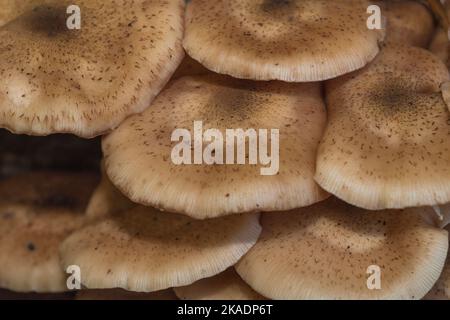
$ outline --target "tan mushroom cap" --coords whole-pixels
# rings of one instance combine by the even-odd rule
[[[234,268],[232,267],[218,275],[208,278],[200,280],[188,286],[174,288],[176,295],[183,300],[264,300],[265,298],[258,294],[245,283],[236,272]]]
[[[184,0],[120,1],[111,6],[108,0],[80,0],[76,3],[81,9],[81,30],[70,30],[66,25],[68,17],[67,7],[73,4],[70,0],[33,1],[33,7],[0,27],[0,126],[13,132],[34,135],[47,135],[53,133],[71,133],[84,137],[92,137],[106,132],[115,127],[129,115],[143,111],[164,86],[184,56],[182,45]]]
[[[363,67],[375,57],[379,51],[378,42],[384,38],[384,30],[370,30],[367,26],[369,2],[364,0],[348,0],[344,1],[326,0],[232,0],[224,1],[192,0],[187,5],[184,46],[189,55],[200,62],[210,70],[240,78],[259,80],[278,80],[298,82],[318,81],[336,77]]]
[[[146,293],[128,291],[121,289],[91,289],[87,290],[81,290],[77,292],[75,299],[78,300],[178,300],[173,290],[171,289],[156,292]]]
[[[386,19],[386,36],[384,42],[387,44],[402,44],[426,48],[429,44],[432,38],[434,30],[434,21],[431,12],[427,9],[425,5],[418,2],[409,0],[395,1],[388,0],[388,1],[375,2],[379,4]]]
[[[160,94],[149,109],[143,113],[129,118],[116,130],[103,140],[106,171],[112,182],[134,202],[188,215],[200,219],[250,211],[286,210],[314,203],[328,197],[313,180],[316,152],[326,121],[326,114],[319,84],[293,84],[278,82],[252,82],[215,75],[199,77],[184,77],[172,83],[169,88]],[[264,134],[270,147],[272,143],[271,129],[279,129],[279,172],[274,175],[262,175],[261,168],[267,168],[271,165],[250,165],[247,159],[245,165],[226,164],[226,129],[251,129],[257,132],[262,129],[269,130]],[[204,131],[211,128],[219,130],[223,137],[223,164],[177,165],[172,161],[172,150],[179,142],[171,142],[172,133],[177,129],[189,129],[194,141],[194,121],[202,121]],[[258,153],[265,154],[264,148],[258,148]],[[247,140],[246,156],[249,156]],[[210,144],[205,142],[204,149]]]
[[[97,179],[89,174],[50,173],[40,172],[20,176],[6,180],[0,181],[0,287],[20,292],[60,292],[67,291],[66,280],[66,274],[60,266],[58,254],[58,248],[63,239],[73,231],[81,226],[84,220],[83,212]]]
[[[237,215],[213,220],[194,220],[185,216],[168,213],[162,213],[152,208],[139,206],[126,212],[122,212],[90,225],[74,233],[64,241],[60,248],[63,266],[76,265],[80,267],[83,276],[81,280],[85,287],[91,289],[120,288],[140,292],[153,292],[176,286],[188,285],[200,279],[218,274],[236,263],[255,243],[261,231],[258,214]]]
[[[450,79],[446,67],[434,55],[420,48],[388,46],[384,49],[372,64],[363,70],[329,82],[327,86],[327,99],[329,121],[318,152],[316,180],[324,189],[351,204],[368,209],[399,208],[450,203],[450,114],[444,103],[439,87],[441,83]]]
[[[131,201],[126,197],[112,184],[107,176],[102,162],[102,177],[100,182],[92,194],[88,203],[86,210],[86,215],[88,219],[95,219],[104,217],[109,215],[113,215],[119,212],[125,211],[137,205]]]
[[[263,231],[257,243],[241,260],[236,266],[237,273],[256,291],[269,298],[278,299],[420,299],[432,288],[442,270],[448,250],[448,232],[430,225],[425,216],[431,208],[426,208],[369,212],[347,204],[333,197],[313,206],[299,209],[286,213],[273,213],[263,214],[261,222]],[[368,282],[372,283],[368,273],[369,267],[379,266],[381,273],[381,290],[368,290]]]

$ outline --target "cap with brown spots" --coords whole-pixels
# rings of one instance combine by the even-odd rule
[[[182,45],[184,5],[184,0],[122,0],[113,2],[102,0],[80,0],[75,3],[80,9],[81,24],[79,29],[71,29],[66,25],[70,16],[66,10],[73,1],[65,0],[28,1],[23,8],[12,12],[16,14],[0,27],[0,126],[13,132],[34,135],[47,135],[53,133],[71,133],[84,137],[90,137],[102,134],[115,127],[129,115],[140,112],[149,106],[150,102],[166,83],[184,56]],[[13,6],[17,1],[6,0],[2,6]]]

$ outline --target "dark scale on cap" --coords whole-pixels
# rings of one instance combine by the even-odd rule
[[[34,243],[33,242],[29,242],[28,244],[27,242],[27,250],[31,252],[35,251],[36,249],[36,247]]]
[[[14,218],[14,212],[7,211],[2,213],[1,212],[0,216],[2,219],[7,220]]]
[[[263,2],[261,5],[262,10],[268,12],[276,10],[287,10],[295,8],[295,5],[296,1],[294,0],[263,0]]]

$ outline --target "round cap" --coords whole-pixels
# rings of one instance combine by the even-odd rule
[[[269,213],[262,216],[263,231],[257,243],[242,259],[236,266],[237,272],[256,291],[269,298],[280,299],[420,299],[431,289],[442,271],[448,250],[448,233],[444,230],[434,227],[425,220],[430,208],[368,212],[363,209],[353,207],[335,198],[332,198],[313,206],[292,211],[288,213]]]
[[[102,134],[116,127],[129,115],[143,111],[164,86],[184,56],[182,45],[184,0],[119,1],[113,5],[103,0],[78,0],[74,8],[71,0],[48,0],[44,1],[33,1],[31,5],[0,28],[0,126],[13,132],[34,135],[46,135],[54,133],[71,133],[84,137],[90,137]],[[9,6],[11,1],[6,1],[5,6]]]
[[[113,183],[134,202],[188,215],[198,219],[216,217],[234,213],[275,210],[286,210],[315,203],[328,196],[314,182],[316,152],[326,121],[326,114],[320,86],[316,84],[293,84],[278,82],[253,82],[215,75],[184,77],[171,84],[168,89],[162,92],[146,112],[129,118],[116,130],[103,139],[106,172]]]
[[[88,289],[120,288],[140,292],[153,292],[177,286],[186,286],[198,280],[218,274],[234,264],[254,245],[261,231],[258,214],[237,215],[213,220],[194,220],[185,216],[168,213],[162,213],[152,208],[140,206],[96,222],[74,233],[64,241],[60,248],[63,266],[76,265],[80,267],[82,284]]]
[[[348,0],[344,1],[326,0],[235,0],[221,1],[193,0],[187,4],[184,46],[189,55],[211,70],[238,78],[258,80],[279,80],[297,82],[319,81],[336,77],[363,67],[375,57],[379,51],[378,42],[384,38],[384,31],[380,29],[370,30],[367,26],[369,1],[361,0]]]
[[[327,86],[328,115],[329,121],[318,152],[316,180],[324,189],[349,203],[368,209],[399,208],[450,203],[450,130],[450,113],[444,102],[440,89],[440,84],[449,79],[448,70],[436,57],[427,51],[418,48],[397,46],[387,46],[372,64],[365,69],[344,77],[330,81]]]

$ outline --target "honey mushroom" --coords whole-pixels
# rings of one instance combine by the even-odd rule
[[[64,268],[71,265],[78,265],[83,275],[80,283],[88,289],[105,289],[120,288],[131,291],[142,292],[153,292],[175,287],[188,285],[198,280],[218,274],[236,263],[255,243],[261,231],[258,214],[244,214],[208,220],[197,220],[181,215],[169,213],[162,213],[153,208],[139,206],[129,210],[104,217],[70,235],[60,246],[61,262]]]
[[[25,2],[24,10],[15,9],[18,1],[1,0],[6,10],[11,7],[16,16],[10,18],[0,28],[0,126],[13,132],[34,135],[48,135],[54,133],[70,133],[89,138],[109,131],[119,125],[127,116],[143,111],[164,86],[181,61],[184,55],[182,45],[184,6],[184,0],[121,1],[108,6],[103,0],[83,0],[77,1],[82,23],[79,29],[68,29],[66,9],[73,3],[67,0],[49,0]]]
[[[423,49],[404,46],[386,46],[373,63],[363,70],[332,80],[326,84],[328,115],[328,124],[318,152],[315,178],[321,187],[348,203],[370,210],[440,205],[450,202],[450,168],[448,164],[450,160],[450,114],[442,96],[440,85],[449,79],[448,70],[438,58]]]
[[[215,75],[179,78],[159,95],[152,105],[144,113],[128,118],[114,131],[103,139],[103,148],[106,172],[112,183],[133,202],[187,215],[197,219],[211,218],[237,213],[258,211],[285,210],[308,205],[324,199],[328,196],[314,181],[316,151],[327,118],[319,84],[293,84],[278,82],[254,82]],[[238,157],[233,150],[247,148],[247,144],[238,145],[229,153],[229,140],[221,142],[217,136],[211,138],[206,148],[213,159],[197,162],[191,154],[191,147],[197,148],[202,156],[206,152],[200,148],[191,136],[180,142],[172,142],[172,134],[181,129],[183,134],[200,119],[205,130],[215,127],[223,136],[228,128],[259,128],[279,130],[279,141],[266,136],[269,155],[278,155],[274,142],[279,144],[279,167],[275,158],[270,164],[249,165],[250,158],[244,158],[246,165],[235,163]],[[191,164],[174,162],[174,157],[188,158]],[[200,137],[200,143],[207,142],[205,137]],[[174,147],[184,145],[181,151]],[[264,175],[264,171],[273,171],[268,175]],[[232,164],[224,160],[232,158]],[[263,148],[258,148],[258,152],[262,152]],[[192,146],[187,146],[188,139]]]
[[[367,12],[370,2],[363,0],[336,1],[332,0],[301,0],[293,1],[263,0],[257,1],[245,0],[212,1],[204,0],[193,0],[188,2],[185,21],[185,36],[183,42],[186,53],[212,71],[229,75],[238,78],[258,80],[278,80],[294,82],[320,81],[336,77],[363,67],[375,57],[379,51],[378,43],[384,39],[384,30],[370,30],[367,26]]]
[[[448,251],[448,232],[431,224],[432,208],[416,208],[401,210],[387,210],[371,212],[352,206],[333,197],[320,203],[286,213],[278,212],[263,214],[261,222],[263,231],[257,243],[236,265],[237,272],[254,290],[266,297],[274,299],[420,299],[428,293],[441,274]],[[381,286],[371,291],[368,273],[380,271]]]

